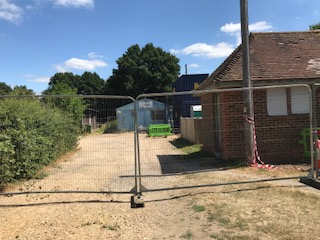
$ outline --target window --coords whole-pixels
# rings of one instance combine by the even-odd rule
[[[151,117],[152,121],[164,121],[165,119],[165,111],[163,110],[152,110],[151,113]]]
[[[271,116],[283,116],[288,115],[287,106],[287,100],[286,89],[284,88],[274,88],[272,89],[267,89],[267,107],[268,115]]]
[[[291,90],[291,110],[292,114],[306,114],[310,113],[310,97],[311,99],[310,93],[306,87],[292,87]]]
[[[199,83],[198,82],[194,82],[194,89],[197,89],[199,87]]]

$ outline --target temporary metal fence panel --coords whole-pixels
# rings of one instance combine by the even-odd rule
[[[1,164],[0,169],[2,190],[2,194],[21,193],[95,192],[100,193],[129,193],[135,185],[135,177],[127,178],[122,176],[135,175],[135,141],[134,132],[129,129],[121,128],[121,126],[128,126],[134,123],[134,99],[129,97],[113,96],[62,96],[20,96],[0,97],[0,150],[1,154],[0,158]],[[127,105],[131,106],[130,115],[123,115],[116,109]],[[36,163],[44,165],[35,172]],[[81,129],[82,133],[77,137],[74,132]],[[77,144],[72,147],[72,141]],[[9,186],[4,187],[9,181]]]
[[[135,194],[131,203],[144,205],[140,195],[145,192],[204,187],[229,184],[239,184],[251,182],[271,181],[280,179],[297,178],[302,175],[307,175],[307,170],[314,167],[313,154],[305,156],[305,146],[313,153],[313,139],[303,139],[302,130],[309,129],[312,133],[312,104],[309,86],[298,84],[277,86],[196,91],[169,93],[141,94],[136,100],[130,97],[106,96],[39,96],[1,97],[0,103],[7,107],[1,108],[0,125],[1,177],[5,180],[7,168],[14,160],[12,155],[27,160],[36,157],[30,154],[24,157],[23,152],[28,144],[35,145],[40,149],[48,144],[40,133],[49,130],[59,117],[59,113],[52,112],[56,107],[64,109],[65,125],[70,126],[62,132],[57,132],[52,147],[62,139],[66,144],[75,126],[70,125],[69,116],[77,116],[79,103],[85,102],[84,115],[74,124],[86,131],[79,139],[77,148],[63,155],[55,162],[44,168],[33,178],[24,182],[20,182],[2,194],[38,192],[79,192]],[[172,126],[172,135],[152,137],[147,133],[148,125],[167,124]],[[181,103],[180,99],[189,99],[191,95],[201,98],[201,116],[194,119],[187,115],[193,105],[187,102]],[[254,117],[246,116],[244,112],[243,95],[245,91],[253,91]],[[249,124],[252,132],[254,156],[246,157],[246,141],[244,131]],[[25,111],[35,111],[37,109],[47,111],[29,118]],[[182,124],[181,118],[192,118],[195,124]],[[9,124],[14,124],[23,130],[23,134],[13,128],[5,128]],[[47,154],[43,152],[35,158],[40,161]],[[16,104],[10,110],[8,101],[12,101]],[[39,133],[39,137],[32,138],[34,133]],[[144,119],[142,126],[141,116],[149,116]],[[61,131],[63,124],[55,127]],[[193,131],[192,137],[185,132]],[[31,128],[35,123],[40,126]],[[21,160],[19,167],[24,166]],[[254,167],[248,168],[248,164]]]
[[[239,183],[249,181],[258,181],[297,178],[308,174],[308,170],[312,167],[312,155],[307,157],[304,153],[303,137],[300,132],[304,129],[312,130],[312,109],[311,94],[309,86],[300,84],[261,87],[212,90],[151,94],[142,94],[137,99],[153,99],[166,104],[165,112],[161,115],[163,120],[172,125],[174,135],[162,137],[150,137],[146,131],[139,131],[139,144],[140,152],[142,192],[174,189],[211,186],[219,184]],[[197,96],[201,99],[202,111],[202,117],[194,118],[181,114],[187,112],[186,108],[190,109],[191,105],[186,102],[182,104],[180,100],[190,98],[190,96]],[[254,118],[245,115],[243,97],[244,91],[253,91]],[[247,123],[251,126],[254,156],[251,160],[246,155],[245,127]],[[191,125],[186,125],[185,118],[193,120],[192,128],[180,129]],[[309,138],[307,143],[309,150],[313,152],[313,141]],[[190,129],[193,133],[194,142],[190,142],[190,135],[186,134]],[[250,164],[253,168],[247,168]]]

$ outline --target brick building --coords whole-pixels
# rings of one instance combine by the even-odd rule
[[[308,128],[310,124],[310,101],[311,95],[307,87],[288,87],[257,90],[253,92],[254,116],[258,148],[261,159],[269,163],[287,163],[310,162],[304,155],[303,146],[298,142],[302,139],[300,133],[303,128]],[[250,69],[252,86],[266,86],[296,84],[306,84],[313,87],[313,83],[320,83],[320,31],[308,31],[304,32],[284,32],[250,33],[250,58],[251,64]],[[224,92],[226,93],[201,94],[202,113],[203,121],[201,139],[205,149],[224,159],[237,158],[245,158],[244,128],[243,97],[243,92]],[[218,89],[238,88],[243,86],[242,75],[242,52],[241,45],[199,86],[199,90]],[[319,90],[316,95],[316,99],[320,99]],[[319,100],[316,105],[319,110]]]

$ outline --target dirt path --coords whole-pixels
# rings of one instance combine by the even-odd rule
[[[146,202],[145,208],[135,209],[130,208],[130,195],[112,194],[39,194],[0,196],[0,239],[126,239],[213,239],[214,234],[220,230],[221,226],[209,221],[205,215],[193,209],[196,194],[208,192],[212,194],[212,189],[165,191],[145,194],[144,198]],[[131,133],[120,134],[90,135],[81,140],[78,151],[74,154],[49,171],[49,175],[42,179],[30,181],[17,187],[12,191],[35,191],[39,190],[52,191],[58,190],[115,191],[130,191],[134,185],[133,142],[133,137]],[[209,181],[221,182],[230,176],[224,172],[215,172],[213,177],[212,172],[197,175],[183,176],[172,174],[165,177],[161,176],[164,172],[168,159],[181,154],[170,142],[176,138],[174,136],[166,138],[148,138],[144,135],[140,135],[143,182],[146,188],[167,187],[193,183],[205,183]]]
[[[165,239],[162,233],[158,231],[168,224],[168,219],[176,218],[168,206],[177,201],[174,196],[181,193],[159,192],[161,193],[150,194],[146,199],[146,207],[141,209],[131,209],[129,201],[131,195],[71,194],[39,194],[0,196],[1,205],[0,226],[0,239],[140,239]],[[130,191],[134,185],[133,138],[131,133],[123,134],[91,135],[82,139],[77,152],[49,171],[49,175],[42,179],[29,181],[16,187],[13,191],[64,191],[68,190],[117,191]],[[168,140],[159,138],[156,144],[160,151],[153,150],[147,151],[148,158],[143,158],[146,162],[143,173],[161,175],[161,167],[157,160],[157,155],[178,153],[168,142]],[[141,147],[146,150],[152,140],[141,136]],[[173,209],[178,213],[183,211],[183,205],[188,203],[183,203]],[[183,232],[182,228],[174,231]],[[173,198],[169,202],[164,200]],[[172,149],[171,153],[167,149]]]

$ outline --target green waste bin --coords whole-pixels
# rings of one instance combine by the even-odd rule
[[[158,136],[167,136],[172,135],[172,129],[170,124],[150,124],[148,127],[148,132],[149,136],[153,137]]]

